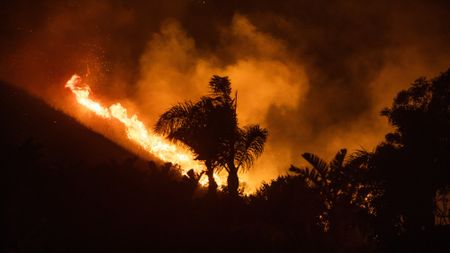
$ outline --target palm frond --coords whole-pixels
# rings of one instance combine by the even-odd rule
[[[347,153],[347,150],[345,149],[340,149],[336,154],[334,158],[330,163],[330,168],[334,170],[337,169],[342,168],[344,163],[345,157]]]
[[[325,174],[328,169],[328,164],[326,161],[319,157],[314,154],[310,153],[305,153],[301,155],[305,160],[313,166],[313,168],[318,170],[320,172]]]
[[[299,168],[291,164],[290,169],[289,167],[289,171],[294,173],[298,174],[302,173],[302,170]]]
[[[209,83],[210,88],[213,96],[226,97],[230,98],[231,90],[231,83],[228,77],[227,76],[221,77],[217,75],[214,75],[211,79]]]
[[[237,170],[242,166],[244,168],[250,168],[253,164],[256,158],[258,158],[262,153],[264,149],[264,145],[266,141],[268,133],[266,129],[262,128],[258,125],[250,125],[241,130],[240,138],[237,143],[236,148],[236,152],[235,159],[237,163]]]
[[[367,169],[367,167],[373,157],[374,153],[368,151],[363,149],[360,149],[351,154],[347,162],[346,167],[348,167],[358,169]]]
[[[185,124],[190,120],[193,113],[194,108],[194,104],[189,101],[177,104],[161,115],[155,126],[154,130],[155,132],[166,136],[180,129]]]

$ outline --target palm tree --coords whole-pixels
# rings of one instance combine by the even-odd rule
[[[155,127],[155,131],[166,136],[170,140],[180,142],[184,144],[196,155],[195,159],[199,160],[204,162],[206,167],[206,174],[208,177],[208,187],[210,193],[215,192],[217,188],[217,184],[214,178],[214,171],[219,165],[221,150],[223,146],[217,144],[223,139],[222,133],[226,132],[225,127],[230,123],[219,116],[225,111],[216,105],[214,100],[209,97],[204,97],[195,104],[189,101],[176,105],[171,108],[160,117]],[[222,128],[222,131],[217,130]]]
[[[311,153],[305,153],[301,156],[313,167],[307,167],[300,169],[292,165],[291,166],[290,171],[295,172],[312,188],[319,190],[324,198],[325,205],[329,210],[333,207],[337,197],[342,195],[348,191],[344,188],[348,187],[344,182],[343,184],[345,174],[344,173],[345,170],[344,161],[347,151],[346,149],[340,149],[335,156],[333,160],[329,163],[317,156]]]
[[[258,125],[251,125],[238,130],[238,135],[229,155],[225,167],[228,173],[227,185],[229,194],[234,197],[238,196],[238,190],[239,184],[238,173],[240,169],[249,169],[253,164],[256,159],[262,154],[264,147],[265,142],[267,138],[268,132],[266,129],[262,128]]]
[[[373,186],[365,181],[364,174],[367,170],[367,159],[370,159],[371,153],[363,150],[355,153],[346,160],[347,150],[342,148],[329,163],[314,154],[308,153],[304,153],[302,156],[312,167],[299,168],[291,165],[290,171],[296,173],[312,189],[316,190],[322,197],[324,203],[325,209],[321,216],[325,218],[323,225],[326,230],[330,228],[331,222],[340,222],[344,213],[349,210],[365,209],[368,214],[374,213],[370,202],[372,197],[378,193]]]
[[[249,169],[257,158],[262,154],[267,137],[268,131],[258,125],[252,125],[244,127],[243,129],[239,128],[237,118],[237,94],[231,99],[231,84],[228,77],[213,76],[209,84],[212,91],[212,98],[219,102],[222,113],[216,114],[221,117],[225,116],[225,119],[229,121],[227,126],[227,130],[220,135],[225,138],[221,139],[219,145],[223,147],[219,156],[219,164],[228,171],[227,185],[229,194],[234,197],[238,196],[239,181],[238,174],[240,169]]]
[[[241,129],[238,125],[236,109],[237,107],[237,95],[231,97],[231,84],[228,77],[222,77],[214,75],[209,83],[210,91],[209,96],[205,96],[195,103],[188,101],[174,106],[162,115],[158,121],[155,128],[156,132],[167,136],[170,140],[182,142],[190,148],[196,155],[196,159],[204,161],[209,182],[209,192],[216,192],[217,186],[213,176],[215,170],[225,168],[228,173],[228,190],[231,195],[237,196],[239,183],[238,174],[239,169],[251,167],[255,159],[262,153],[267,134],[267,130],[255,125],[248,126]]]
[[[209,84],[211,92],[210,96],[205,96],[195,103],[189,101],[175,105],[166,112],[161,115],[155,127],[156,132],[164,135],[171,140],[180,142],[186,145],[196,155],[196,159],[204,162],[206,167],[206,174],[208,177],[208,184],[209,192],[212,193],[217,190],[217,184],[214,178],[214,172],[223,162],[223,158],[224,150],[229,148],[234,141],[236,134],[237,119],[235,108],[235,99],[230,97],[231,92],[230,83],[227,77],[223,77],[213,76]]]

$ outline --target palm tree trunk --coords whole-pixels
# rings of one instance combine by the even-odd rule
[[[227,181],[228,191],[230,196],[235,197],[239,196],[238,195],[239,180],[237,172],[238,172],[238,170],[234,164],[234,163],[230,162],[228,168],[229,166],[229,171]]]
[[[207,161],[206,160],[205,164],[207,168],[206,174],[208,178],[208,193],[210,194],[214,194],[217,192],[217,188],[218,186],[214,178],[214,169],[212,166],[211,162]]]

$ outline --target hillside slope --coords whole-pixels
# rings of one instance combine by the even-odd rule
[[[197,234],[197,222],[184,219],[194,213],[190,198],[198,185],[182,175],[168,163],[160,166],[153,162],[145,162],[102,136],[89,130],[70,117],[50,107],[43,102],[11,86],[0,83],[0,117],[2,118],[0,136],[0,203],[3,208],[0,217],[0,233],[6,235],[0,248],[0,252],[140,252],[143,248],[147,251],[163,247],[175,237],[179,240],[172,247],[181,247],[192,238],[183,239],[183,235],[190,233]]]
[[[57,163],[62,161],[69,162],[81,162],[92,165],[111,160],[121,161],[135,155],[102,136],[83,126],[74,119],[59,111],[52,108],[42,101],[29,95],[25,92],[5,83],[0,82],[0,118],[1,116],[0,133],[1,149],[16,147],[27,141],[32,141],[42,146],[42,151],[44,155],[51,155],[52,161]]]

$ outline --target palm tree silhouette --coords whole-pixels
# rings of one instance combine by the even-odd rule
[[[175,105],[166,112],[162,114],[155,126],[155,131],[166,136],[170,140],[183,143],[195,153],[196,159],[204,162],[206,167],[206,172],[209,182],[208,184],[209,192],[215,192],[217,188],[217,184],[214,178],[214,171],[223,162],[223,150],[230,146],[227,142],[235,136],[236,117],[234,108],[229,105],[234,102],[229,95],[231,91],[227,89],[213,78],[210,83],[211,95],[202,97],[198,102],[194,103],[189,101]]]
[[[312,167],[299,168],[292,165],[289,170],[295,173],[304,180],[307,186],[315,190],[319,193],[323,200],[325,209],[321,215],[324,229],[328,230],[333,227],[333,223],[342,223],[343,217],[347,217],[350,210],[354,211],[360,209],[365,209],[367,213],[372,213],[371,198],[378,193],[372,185],[367,183],[365,177],[367,159],[369,159],[370,153],[366,151],[359,151],[353,154],[346,160],[347,150],[342,148],[329,163],[323,159],[311,153],[305,153],[301,155]]]
[[[316,155],[311,153],[305,153],[301,156],[313,167],[306,167],[301,169],[291,165],[290,171],[297,173],[310,187],[318,189],[324,199],[325,205],[327,209],[331,209],[337,200],[337,198],[342,196],[349,191],[346,187],[350,187],[344,182],[347,176],[344,161],[347,151],[346,149],[340,149],[335,156],[333,160],[329,163]]]
[[[255,125],[239,128],[238,123],[236,110],[237,106],[237,93],[233,98],[231,95],[232,90],[230,81],[228,77],[222,77],[214,75],[209,83],[210,93],[208,96],[204,96],[196,103],[189,101],[175,105],[166,112],[162,114],[155,127],[156,132],[167,136],[170,140],[182,142],[190,148],[196,155],[196,159],[204,161],[209,182],[209,192],[216,192],[217,186],[214,177],[214,170],[225,168],[228,173],[228,190],[230,194],[237,195],[239,186],[238,171],[242,168],[249,168],[257,157],[262,153],[267,134],[267,130]]]
[[[228,177],[227,181],[228,191],[230,195],[236,197],[238,193],[239,184],[238,173],[240,169],[248,169],[252,166],[254,162],[262,153],[264,149],[264,145],[266,141],[268,133],[266,129],[262,128],[258,125],[250,125],[238,130],[238,135],[234,144],[234,147],[229,151],[231,151],[227,159],[226,167],[225,167],[228,173]]]

